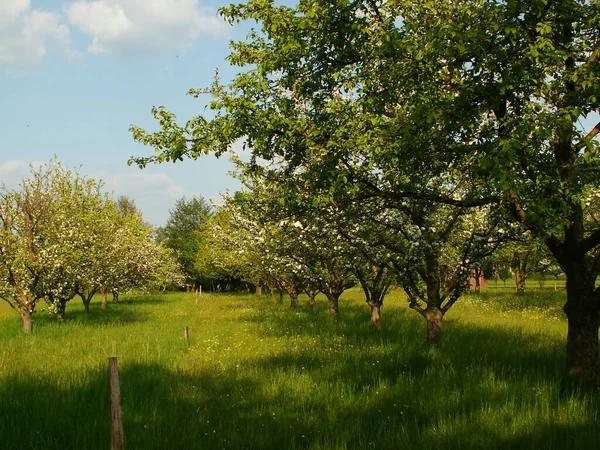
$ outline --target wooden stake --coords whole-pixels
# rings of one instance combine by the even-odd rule
[[[117,358],[116,357],[108,358],[109,364],[109,384],[110,406],[110,432],[111,450],[124,450],[124,435],[122,421],[119,378]]]
[[[199,295],[199,289],[201,288],[199,288],[195,290],[195,305],[196,309],[198,309]]]
[[[188,344],[189,346],[189,331],[188,326],[185,326],[184,329],[184,337],[187,345]]]

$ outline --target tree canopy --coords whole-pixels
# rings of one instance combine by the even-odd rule
[[[170,215],[165,226],[157,230],[157,240],[174,251],[188,283],[198,287],[206,276],[200,269],[202,265],[198,265],[198,253],[203,246],[203,241],[205,237],[202,233],[206,226],[208,219],[212,216],[213,212],[211,205],[203,198],[199,196],[190,199],[180,198],[170,210]]]
[[[600,5],[596,1],[570,0],[503,1],[487,0],[443,1],[356,1],[301,0],[294,7],[277,5],[270,1],[254,0],[221,9],[222,16],[230,22],[254,20],[261,28],[250,32],[246,40],[232,43],[229,62],[243,69],[228,85],[217,80],[209,89],[189,91],[192,96],[210,95],[209,107],[217,114],[212,118],[198,116],[179,126],[174,115],[162,106],[152,110],[162,129],[154,134],[133,126],[134,138],[158,150],[154,156],[131,159],[142,166],[150,162],[175,161],[208,153],[222,154],[240,139],[253,153],[246,170],[259,172],[286,187],[284,201],[293,202],[304,187],[312,189],[314,203],[341,193],[359,199],[380,198],[398,207],[406,200],[428,201],[459,208],[495,204],[505,208],[515,222],[544,241],[567,275],[567,367],[570,374],[587,378],[599,378],[598,331],[600,324],[600,293],[594,285],[600,270],[600,226],[589,217],[590,200],[599,191],[599,124],[584,130],[579,121],[598,112],[600,105]],[[262,159],[272,162],[265,167],[258,162]]]

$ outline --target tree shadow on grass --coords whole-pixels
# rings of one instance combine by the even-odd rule
[[[112,305],[106,309],[96,308],[90,308],[89,313],[82,310],[75,310],[67,311],[62,323],[67,324],[73,323],[87,327],[103,327],[118,326],[131,323],[144,322],[149,320],[150,316],[147,312],[130,308],[126,305]],[[36,325],[41,326],[58,323],[56,317],[48,314],[36,316]]]
[[[41,309],[35,312],[33,318],[33,328],[32,335],[44,334],[47,329],[49,332],[54,328],[60,326],[82,326],[88,328],[118,327],[128,324],[145,322],[150,320],[150,316],[147,312],[136,309],[129,308],[125,305],[117,305],[104,309],[98,308],[90,308],[90,312],[86,313],[83,309],[67,309],[65,317],[61,322],[55,316]],[[11,316],[5,317],[0,321],[3,325],[0,329],[0,340],[7,341],[11,339],[19,339],[25,337],[22,331],[22,323],[20,318],[16,312]]]
[[[109,307],[112,305],[155,305],[164,304],[169,301],[168,294],[164,293],[158,293],[160,294],[147,295],[143,295],[129,296],[123,297],[116,303],[109,301]],[[190,299],[192,299],[192,294],[190,294]]]
[[[444,347],[437,351],[430,349],[426,342],[426,325],[421,316],[408,309],[392,308],[382,313],[382,328],[378,331],[371,327],[368,307],[351,303],[343,306],[339,320],[330,318],[324,305],[314,311],[302,307],[295,311],[286,311],[282,313],[250,312],[243,319],[259,324],[263,335],[284,338],[295,336],[305,339],[316,338],[325,343],[342,339],[345,346],[354,346],[358,349],[370,348],[373,354],[382,356],[387,360],[396,360],[408,357],[403,367],[422,372],[434,361],[456,366],[456,370],[476,364],[489,366],[506,375],[513,374],[514,378],[533,372],[555,382],[561,382],[565,369],[563,344],[542,341],[540,337],[525,331],[516,332],[498,327],[480,326],[447,319],[444,330]],[[357,351],[356,362],[357,367],[371,362],[367,352]],[[350,347],[345,351],[354,352]]]
[[[263,369],[258,373],[245,367],[216,372],[205,369],[192,373],[152,364],[131,364],[120,367],[121,389],[126,448],[146,450],[172,448],[209,449],[314,449],[328,448],[371,449],[418,448],[433,449],[590,448],[600,437],[600,432],[593,420],[581,419],[572,423],[543,421],[509,435],[504,425],[488,418],[489,412],[501,411],[510,396],[485,395],[477,390],[486,388],[485,380],[467,376],[472,399],[464,399],[467,386],[452,378],[439,381],[447,387],[430,392],[432,374],[422,373],[424,384],[400,380],[377,392],[373,389],[349,397],[347,385],[357,385],[356,373],[348,369],[344,376],[323,370],[323,378],[291,369],[305,362],[300,356],[289,355],[285,358],[263,358],[255,363]],[[30,375],[5,379],[0,387],[0,437],[3,449],[104,449],[109,447],[108,372],[100,369],[80,374],[69,383]],[[526,413],[536,405],[523,398],[524,404],[506,413]],[[333,363],[330,357],[313,357],[314,363],[326,367]],[[499,420],[516,421],[515,417],[498,415]],[[564,404],[578,400],[570,397]],[[445,398],[435,398],[443,391]],[[593,417],[594,403],[589,415]]]
[[[540,337],[449,321],[445,330],[446,345],[440,352],[427,349],[423,320],[412,311],[392,308],[385,315],[381,332],[371,329],[367,305],[344,304],[341,318],[334,323],[321,303],[315,313],[303,307],[294,312],[265,305],[266,311],[243,313],[238,320],[255,322],[263,336],[280,338],[285,344],[266,356],[244,356],[236,366],[199,366],[192,351],[173,367],[150,363],[124,363],[120,368],[126,448],[131,449],[189,448],[194,449],[474,449],[535,449],[594,448],[600,438],[598,392],[561,388],[561,376],[564,369],[562,349],[540,343]],[[0,386],[0,441],[5,449],[108,449],[108,387],[107,368],[63,375],[57,380],[31,374],[1,380]]]

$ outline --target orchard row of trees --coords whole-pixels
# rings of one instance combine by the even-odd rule
[[[250,32],[246,40],[232,43],[228,62],[242,69],[228,85],[217,78],[208,89],[189,91],[192,96],[210,95],[211,117],[197,116],[182,124],[163,106],[152,110],[162,129],[154,134],[133,126],[134,138],[156,150],[154,156],[131,159],[142,167],[150,162],[177,161],[210,153],[220,155],[241,143],[252,154],[249,162],[240,161],[242,174],[262,190],[263,183],[269,203],[280,202],[289,217],[282,233],[318,233],[335,217],[338,235],[382,252],[402,278],[413,308],[435,325],[457,298],[473,252],[487,252],[507,232],[519,229],[540,240],[565,272],[567,281],[565,312],[568,319],[566,362],[569,375],[600,380],[598,333],[600,325],[600,290],[595,286],[600,269],[600,223],[597,216],[600,184],[599,124],[583,127],[600,110],[600,3],[581,0],[538,0],[525,2],[509,0],[367,0],[299,0],[295,6],[275,5],[272,1],[250,0],[221,8],[222,17],[232,24],[247,20],[261,28]],[[334,240],[315,247],[328,254],[327,263],[336,264],[343,251]]]
[[[235,274],[256,286],[289,293],[292,307],[296,308],[299,292],[307,292],[311,307],[318,292],[326,294],[332,316],[339,316],[338,299],[344,290],[358,284],[363,288],[369,306],[373,325],[379,329],[384,298],[391,286],[400,285],[408,295],[410,307],[426,318],[429,344],[439,347],[442,342],[443,317],[466,289],[478,289],[482,268],[501,270],[505,264],[514,269],[518,293],[524,293],[526,278],[534,271],[557,269],[550,254],[539,241],[510,221],[505,211],[484,206],[476,208],[458,208],[408,199],[397,209],[378,199],[356,201],[347,197],[317,204],[311,203],[311,195],[297,196],[294,204],[281,202],[281,185],[253,175],[252,180],[246,179],[247,188],[227,200],[218,213],[219,221],[209,223],[206,230],[215,261],[223,271]]]
[[[67,169],[54,160],[38,168],[32,168],[30,177],[22,181],[19,188],[13,190],[3,186],[0,192],[0,297],[22,317],[23,329],[27,334],[32,328],[32,316],[38,301],[45,301],[52,312],[62,319],[68,302],[77,296],[81,298],[87,312],[94,294],[101,292],[104,307],[107,293],[111,292],[115,301],[120,293],[134,289],[164,289],[182,284],[184,282],[174,251],[152,239],[152,229],[145,223],[131,200],[121,196],[116,202],[102,192],[102,183]]]

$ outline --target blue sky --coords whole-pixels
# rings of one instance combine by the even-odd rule
[[[209,156],[193,161],[149,167],[143,170],[126,166],[130,155],[148,155],[153,150],[134,142],[128,128],[133,123],[153,130],[156,126],[150,112],[152,106],[164,105],[185,120],[204,111],[204,102],[185,96],[188,88],[209,86],[217,67],[225,79],[234,73],[224,60],[228,53],[229,40],[243,37],[247,32],[229,26],[217,16],[218,2],[185,0],[0,0],[0,120],[2,135],[0,150],[0,179],[13,188],[29,172],[29,163],[46,162],[55,155],[69,168],[82,166],[79,172],[104,180],[106,190],[134,198],[148,222],[163,225],[176,199],[184,196],[201,195],[219,202],[221,192],[239,187],[239,183],[227,174],[233,167],[226,157],[219,159]]]

